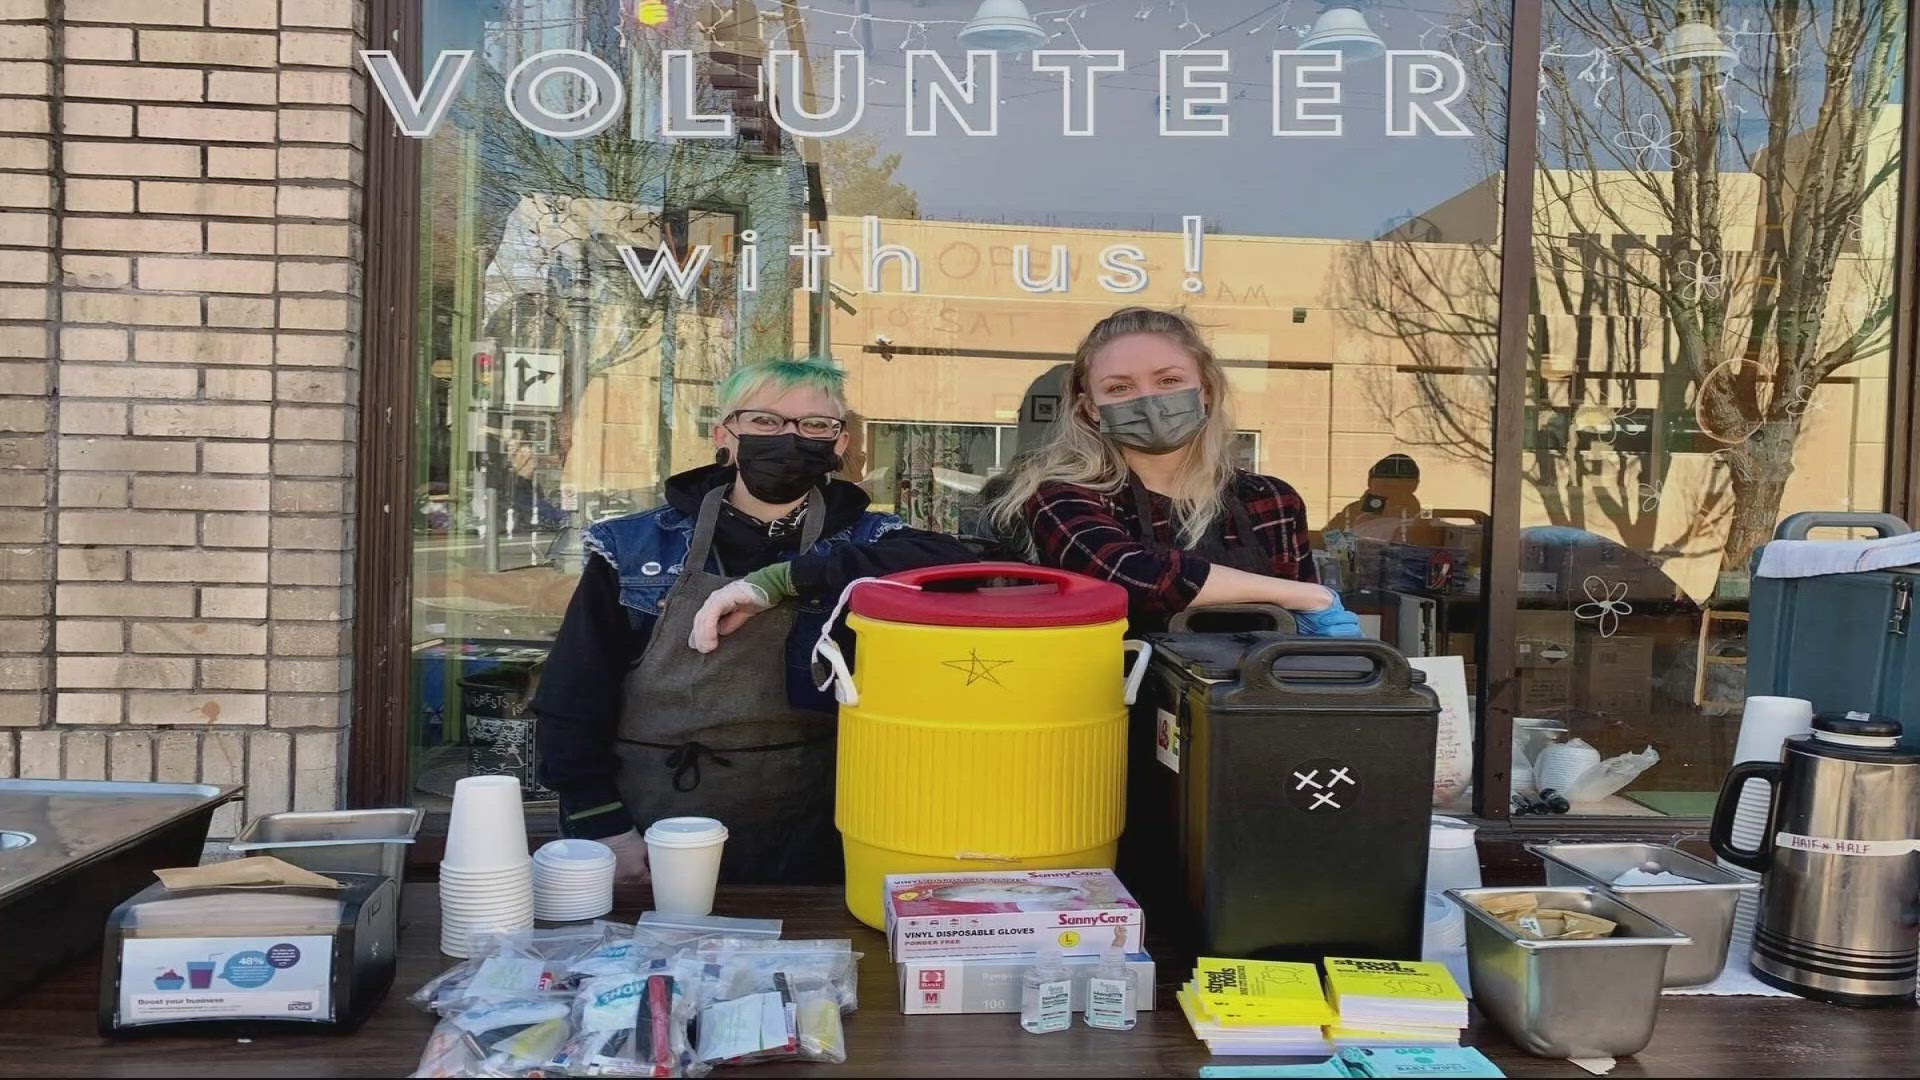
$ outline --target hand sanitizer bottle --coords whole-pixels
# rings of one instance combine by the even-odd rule
[[[1117,945],[1109,945],[1089,976],[1084,1020],[1089,1027],[1117,1031],[1131,1030],[1136,1024],[1137,1010],[1132,973],[1129,969],[1124,951]]]
[[[1023,978],[1021,1005],[1021,1026],[1029,1033],[1049,1033],[1069,1029],[1071,1021],[1071,978],[1064,964],[1060,947],[1056,943],[1048,942],[1041,946],[1040,954]]]

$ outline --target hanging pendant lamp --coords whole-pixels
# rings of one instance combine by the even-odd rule
[[[1699,61],[1704,69],[1713,74],[1724,74],[1738,65],[1738,53],[1726,44],[1713,24],[1697,19],[1691,19],[1682,23],[1665,35],[1662,47],[1654,60],[1655,66],[1669,77],[1681,73],[1691,61]]]
[[[958,41],[969,49],[989,50],[1009,54],[1018,54],[1028,52],[1044,44],[1049,36],[1032,17],[1024,0],[983,0],[972,20],[958,32]]]
[[[1332,51],[1340,53],[1347,62],[1366,61],[1380,57],[1386,50],[1384,41],[1371,27],[1363,13],[1353,6],[1329,6],[1323,10],[1299,46],[1304,50]]]

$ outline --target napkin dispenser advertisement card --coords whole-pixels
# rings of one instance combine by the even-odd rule
[[[99,1026],[103,1035],[298,1031],[344,1033],[358,1026],[386,994],[395,973],[398,889],[384,875],[332,874],[345,888],[325,889],[294,886],[171,890],[158,882],[121,904],[109,917],[101,975]]]

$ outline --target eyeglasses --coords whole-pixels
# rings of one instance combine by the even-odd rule
[[[837,418],[825,416],[809,416],[793,418],[777,413],[759,410],[736,410],[725,418],[722,424],[736,435],[778,435],[791,428],[804,438],[819,440],[835,440],[844,430],[846,422]]]

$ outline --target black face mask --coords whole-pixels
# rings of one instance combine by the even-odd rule
[[[766,503],[782,505],[798,501],[814,488],[823,485],[828,475],[840,468],[842,462],[833,440],[808,439],[796,434],[788,433],[779,435],[736,435],[738,448],[733,456],[740,476],[750,494]]]

